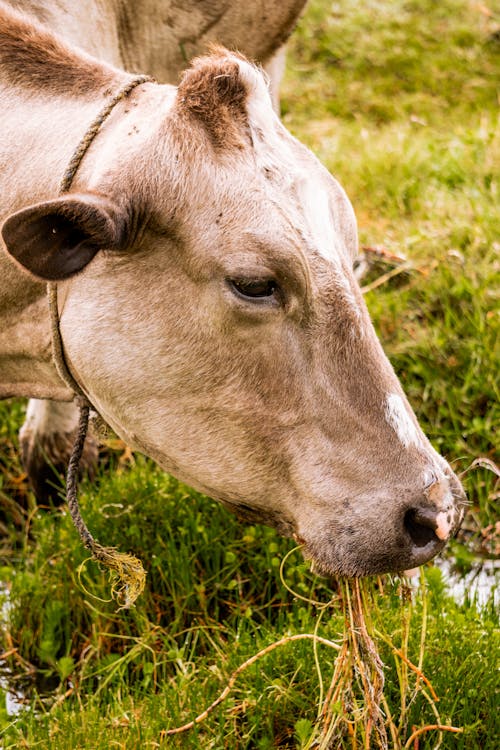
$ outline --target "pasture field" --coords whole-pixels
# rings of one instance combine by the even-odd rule
[[[0,403],[0,584],[10,594],[0,622],[0,654],[8,671],[10,690],[23,695],[29,710],[7,711],[7,682],[0,683],[0,747],[75,750],[178,748],[229,750],[313,749],[326,719],[320,712],[332,679],[337,650],[309,639],[289,641],[242,671],[226,701],[188,733],[166,737],[164,730],[184,724],[216,700],[236,668],[273,642],[305,633],[340,643],[345,623],[337,582],[315,577],[292,544],[265,527],[240,524],[220,506],[168,477],[142,456],[129,457],[115,440],[95,484],[82,484],[81,511],[97,540],[140,556],[148,572],[146,591],[132,610],[119,610],[109,599],[109,579],[86,556],[67,513],[36,508],[15,451],[25,405],[18,401]],[[361,245],[372,262],[363,282],[374,324],[426,433],[459,473],[481,459],[463,478],[471,502],[463,528],[446,553],[457,572],[467,572],[499,554],[498,485],[493,471],[499,416],[499,331],[498,282],[500,270],[499,204],[500,136],[498,117],[500,66],[500,9],[492,3],[463,0],[312,0],[292,40],[282,95],[284,122],[315,153],[346,188],[358,216]],[[402,581],[388,577],[365,583],[368,619],[385,667],[385,711],[398,731],[390,736],[390,747],[496,750],[500,738],[498,665],[500,654],[498,611],[492,598],[481,607],[472,596],[455,602],[437,565],[428,565],[412,593]],[[347,730],[330,748],[369,746]],[[464,729],[461,733],[426,731],[411,739],[413,731],[435,723]],[[330,708],[333,715],[347,709],[340,698]],[[388,263],[388,254],[405,258],[404,266]],[[440,701],[428,700],[432,689],[423,680],[422,671]],[[417,669],[397,658],[400,649]]]

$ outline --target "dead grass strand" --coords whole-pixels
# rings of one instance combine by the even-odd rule
[[[201,713],[191,721],[182,726],[176,728],[160,731],[160,737],[169,736],[187,731],[205,720],[214,709],[224,701],[231,691],[239,675],[254,663],[268,654],[277,648],[288,644],[294,641],[307,639],[316,641],[337,650],[341,648],[338,644],[312,633],[308,634],[298,634],[286,637],[272,643],[252,656],[238,667],[231,675],[226,686],[219,696]]]

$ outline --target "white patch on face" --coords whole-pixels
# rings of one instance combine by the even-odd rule
[[[334,251],[336,243],[336,236],[333,225],[328,196],[321,186],[312,182],[306,175],[297,181],[296,187],[300,202],[304,210],[304,216],[309,234],[313,241],[315,246],[322,257],[331,262],[338,262],[338,255]]]
[[[300,165],[289,144],[292,138],[284,128],[273,109],[268,88],[261,73],[251,65],[235,58],[238,63],[241,75],[249,91],[249,95],[246,103],[254,151],[260,169],[268,169],[279,172],[281,176],[286,176],[286,181],[294,190],[302,209],[301,216],[305,221],[308,234],[319,254],[330,262],[338,262],[338,256],[341,251],[337,248],[338,238],[333,221],[328,192],[323,187],[320,180],[312,178],[304,165]]]
[[[405,448],[412,446],[418,446],[421,442],[419,434],[416,426],[412,420],[402,399],[398,394],[388,394],[386,404],[386,417],[387,421],[396,433],[399,439]]]

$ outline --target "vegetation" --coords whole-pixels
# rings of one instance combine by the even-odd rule
[[[276,640],[309,633],[340,644],[346,625],[346,585],[314,577],[291,544],[266,527],[241,525],[221,507],[166,476],[145,458],[114,452],[95,484],[82,486],[82,514],[98,540],[140,556],[148,570],[146,591],[133,609],[116,611],[106,574],[87,558],[66,512],[38,510],[28,490],[15,446],[25,406],[18,401],[0,404],[0,578],[9,596],[1,627],[0,652],[9,671],[9,689],[25,695],[32,710],[11,714],[0,704],[0,747],[8,748],[182,748],[228,750],[317,747],[316,721],[326,705],[332,717],[360,708],[359,694],[327,701],[338,650],[310,639],[290,640],[241,672],[226,700],[188,733],[166,737],[164,730],[184,724],[213,702],[239,666]],[[462,0],[312,1],[292,40],[283,95],[284,123],[310,146],[345,187],[354,204],[367,257],[377,257],[363,283],[367,285],[384,273],[388,253],[407,259],[401,271],[366,295],[375,325],[426,433],[459,472],[481,457],[482,465],[463,476],[471,503],[464,528],[451,551],[451,559],[463,572],[478,564],[478,557],[499,555],[494,474],[484,467],[495,458],[494,426],[498,423],[498,308],[494,296],[500,268],[498,234],[500,135],[498,126],[499,20],[487,6]],[[389,738],[393,746],[495,750],[499,734],[497,661],[499,654],[498,613],[492,600],[480,608],[472,595],[460,603],[451,598],[439,567],[429,565],[413,593],[398,579],[367,581],[364,591],[369,624],[385,667],[385,710],[400,734]],[[429,730],[410,740],[414,728],[435,724],[463,728],[461,734]],[[330,747],[357,747],[345,724],[345,736]],[[435,702],[423,674],[440,700]]]

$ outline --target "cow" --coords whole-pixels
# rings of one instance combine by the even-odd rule
[[[78,3],[67,0],[12,0],[6,4],[22,9],[46,27],[90,54],[122,69],[149,74],[162,83],[176,83],[189,60],[215,42],[238,49],[259,62],[267,73],[274,107],[279,111],[279,87],[284,67],[285,44],[307,0],[269,0],[264,4],[258,0],[187,0],[181,5],[173,0],[85,0]],[[65,470],[71,446],[71,439],[77,419],[77,413],[73,405],[56,401],[31,399],[28,405],[26,420],[20,435],[22,459],[31,484],[40,502],[47,504],[58,504],[60,500],[57,478]],[[85,472],[92,478],[98,455],[98,442],[90,437],[86,440],[82,464]]]
[[[286,43],[307,0],[185,0],[181,3],[175,0],[76,0],[10,0],[9,4],[16,8],[21,8],[69,42],[111,64],[132,72],[147,73],[160,82],[176,84],[188,61],[206,50],[208,44],[217,43],[240,51],[263,66],[270,78],[272,99],[277,110],[279,99],[279,85],[284,67]]]
[[[438,455],[424,435],[377,338],[351,266],[357,251],[356,220],[346,193],[309,150],[291,136],[277,117],[262,72],[240,55],[221,48],[194,61],[177,86],[149,81],[132,86],[133,75],[85,53],[0,1],[0,216],[2,243],[0,254],[0,397],[19,396],[58,402],[62,415],[57,431],[44,426],[47,451],[63,451],[64,435],[72,432],[72,394],[51,357],[51,328],[43,282],[57,283],[59,328],[66,364],[75,382],[108,425],[133,448],[147,454],[165,470],[245,516],[275,526],[282,534],[295,537],[321,572],[353,576],[412,568],[432,558],[455,532],[463,514],[464,492],[447,462]],[[89,126],[111,99],[115,104],[96,132],[67,192],[59,194],[60,179]],[[41,430],[34,413],[29,413],[25,433]]]

